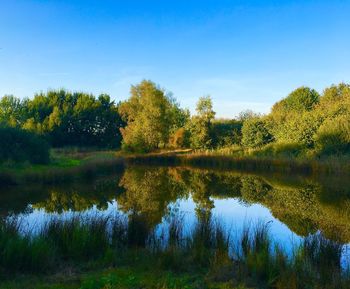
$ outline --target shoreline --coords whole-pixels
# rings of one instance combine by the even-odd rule
[[[302,160],[289,158],[272,158],[262,157],[238,156],[226,154],[208,153],[188,153],[181,154],[169,152],[168,153],[152,154],[139,154],[126,157],[126,163],[136,165],[172,165],[187,166],[197,168],[218,169],[231,170],[229,169],[239,170],[246,172],[259,172],[284,173],[293,173],[303,175],[323,174],[330,175],[346,175],[350,174],[350,161],[343,160],[339,157],[335,158],[331,157],[319,160],[311,159]]]
[[[318,160],[313,159],[309,160],[303,160],[288,158],[277,158],[238,156],[227,154],[219,154],[215,152],[208,153],[202,152],[193,152],[187,150],[183,151],[172,151],[142,154],[126,154],[121,152],[101,151],[94,151],[87,153],[76,153],[75,156],[67,156],[59,161],[55,160],[50,164],[46,165],[29,165],[17,164],[9,166],[0,166],[0,186],[22,185],[35,182],[45,184],[50,184],[66,182],[70,182],[82,179],[88,179],[123,170],[125,166],[129,165],[174,166],[183,166],[197,168],[225,170],[236,170],[244,172],[270,173],[293,174],[307,176],[319,175],[336,176],[346,176],[350,175],[350,161],[341,157],[331,157]]]

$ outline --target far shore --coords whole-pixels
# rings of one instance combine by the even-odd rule
[[[89,150],[82,150],[60,149],[58,150],[52,150],[50,163],[46,165],[34,165],[26,163],[7,163],[0,165],[0,185],[4,186],[9,185],[20,185],[26,183],[49,183],[68,182],[76,180],[90,178],[123,170],[124,166],[129,165],[185,166],[215,169],[238,170],[246,172],[285,173],[289,173],[305,175],[348,175],[350,172],[350,163],[347,157],[341,156],[338,157],[334,156],[317,159],[305,159],[301,160],[296,158],[269,157],[242,155],[217,151],[194,151],[190,149],[176,150],[161,150],[156,152],[140,154],[125,153],[121,151]]]

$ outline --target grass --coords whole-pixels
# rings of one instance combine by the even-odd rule
[[[62,183],[75,181],[81,179],[89,179],[94,178],[100,175],[111,173],[122,170],[124,163],[121,157],[118,157],[115,152],[109,151],[83,151],[72,149],[59,150],[51,150],[51,162],[47,165],[32,165],[28,163],[8,163],[0,165],[0,186],[13,185],[20,185],[28,183]]]
[[[248,287],[242,286],[234,286],[227,282],[217,282],[205,281],[205,275],[191,273],[177,274],[170,271],[153,269],[144,265],[136,265],[132,267],[124,266],[117,268],[111,268],[87,272],[80,274],[74,274],[70,276],[59,275],[46,277],[34,277],[36,276],[18,278],[14,281],[5,281],[0,284],[0,289],[35,289],[107,289],[153,288],[158,289],[201,289],[205,288],[212,289],[248,289]]]
[[[301,288],[322,288],[333,289],[350,288],[350,275],[341,265],[342,245],[336,242],[325,239],[321,234],[310,235],[288,255],[283,249],[274,243],[269,233],[268,224],[258,224],[250,228],[245,228],[238,238],[231,238],[219,220],[204,215],[189,232],[185,233],[183,219],[176,216],[169,219],[168,226],[161,228],[149,228],[148,224],[138,215],[106,217],[95,216],[85,219],[75,217],[68,219],[51,219],[36,233],[23,231],[16,219],[2,220],[0,228],[0,275],[2,280],[0,288],[51,288],[78,288],[83,289],[116,288],[272,288],[288,289]]]

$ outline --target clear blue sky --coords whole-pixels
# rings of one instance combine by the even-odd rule
[[[208,93],[212,96],[218,117],[231,117],[248,108],[261,112],[268,112],[272,104],[298,86],[307,85],[320,91],[333,83],[350,82],[350,1],[262,1],[206,0],[100,1],[84,0],[78,1],[0,0],[0,95],[11,94],[21,97],[32,97],[35,92],[45,91],[50,88],[64,88],[95,93],[109,93],[116,101],[128,98],[130,85],[145,79],[150,79],[172,92],[184,107],[194,108],[197,98]]]

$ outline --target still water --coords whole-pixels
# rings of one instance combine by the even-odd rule
[[[301,237],[321,231],[328,238],[346,244],[350,243],[350,178],[324,178],[281,175],[247,174],[240,172],[197,169],[180,167],[156,167],[130,166],[119,174],[101,177],[80,183],[74,183],[62,185],[36,185],[21,187],[0,188],[0,215],[4,218],[14,216],[20,219],[23,230],[37,231],[48,220],[54,216],[68,218],[74,215],[86,216],[100,214],[112,216],[117,213],[125,215],[136,214],[144,218],[154,228],[164,225],[168,217],[175,214],[182,216],[188,230],[196,220],[204,215],[213,216],[223,222],[230,234],[236,234],[245,226],[259,222],[269,223],[271,235],[274,241],[284,246],[287,250],[300,241]]]

